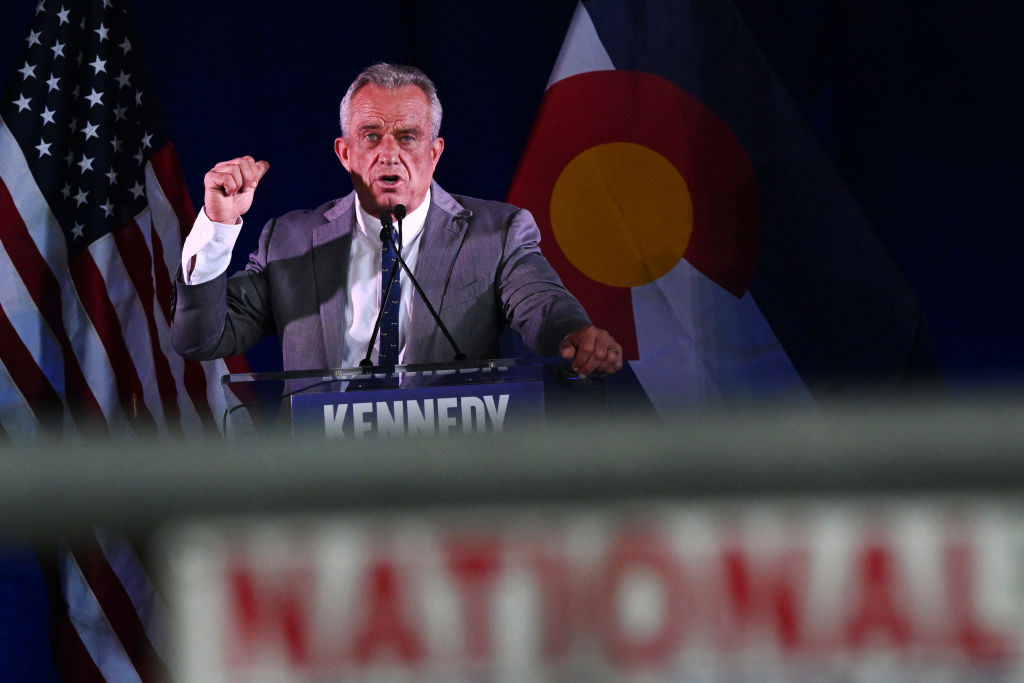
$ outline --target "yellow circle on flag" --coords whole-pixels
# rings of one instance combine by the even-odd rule
[[[693,207],[689,188],[677,168],[663,156],[647,147],[632,143],[616,142],[597,145],[582,152],[566,165],[555,183],[551,198],[551,225],[556,240],[571,264],[593,280],[616,287],[633,287],[654,281],[672,269],[682,257],[693,233]]]

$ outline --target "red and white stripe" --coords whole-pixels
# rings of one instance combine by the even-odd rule
[[[242,358],[199,363],[181,358],[170,345],[170,297],[184,235],[195,217],[173,148],[169,144],[156,151],[145,167],[147,206],[138,216],[107,234],[69,262],[64,235],[31,174],[20,147],[0,117],[0,435],[15,443],[28,443],[41,436],[58,435],[73,439],[96,431],[113,434],[198,437],[216,432],[228,403],[219,381],[223,374],[248,370]],[[113,535],[100,533],[83,546],[63,547],[58,554],[51,600],[67,608],[53,610],[56,664],[67,680],[145,681],[162,679],[162,648],[154,613],[157,600],[147,575],[130,545]]]
[[[0,334],[0,422],[11,441],[22,442],[59,427],[65,435],[96,428],[116,434],[147,434],[196,436],[215,430],[227,405],[218,379],[229,370],[224,360],[201,363],[184,360],[171,349],[169,334],[171,289],[184,235],[195,215],[183,183],[173,148],[168,144],[156,152],[146,166],[147,209],[99,240],[68,263],[64,236],[37,185],[12,134],[0,119]]]

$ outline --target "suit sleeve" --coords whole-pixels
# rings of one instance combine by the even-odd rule
[[[589,316],[578,301],[565,287],[557,274],[539,249],[540,231],[531,213],[520,208],[511,216],[506,233],[503,257],[498,274],[499,295],[505,316],[512,328],[520,334],[527,345],[539,355],[554,355],[565,335],[591,323]]]
[[[271,302],[265,272],[269,243],[273,233],[274,221],[270,221],[262,232],[257,250],[251,255],[245,270],[230,277],[223,273],[211,280],[197,285],[187,285],[179,268],[172,297],[171,318],[171,342],[175,350],[184,357],[197,360],[207,360],[243,353],[274,328]]]

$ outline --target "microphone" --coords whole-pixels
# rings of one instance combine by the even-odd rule
[[[400,255],[401,249],[404,245],[404,238],[402,224],[403,226],[403,220],[406,215],[406,208],[404,204],[396,204],[393,210],[395,218],[397,222],[398,238],[398,248],[395,253]]]
[[[402,224],[406,214],[406,208],[404,204],[397,204],[393,210],[396,221],[397,221],[399,237],[399,246],[404,246],[404,239],[402,231]]]
[[[375,322],[365,355],[359,364],[361,368],[368,369],[374,367],[371,359],[372,353],[380,328],[385,307],[391,295],[391,291],[397,275],[401,256],[399,255],[397,260],[392,267],[389,274],[385,292],[380,302]],[[380,233],[381,243],[391,242],[397,256],[398,250],[391,238],[391,233],[394,228],[389,208],[382,212],[380,219],[382,226]],[[404,206],[402,214],[404,217]]]
[[[400,256],[402,247],[404,247],[403,220],[406,215],[406,208],[404,204],[397,204],[393,209],[394,215],[397,222],[398,240],[398,248],[394,251]]]
[[[397,257],[396,266],[400,265],[409,280],[413,285],[437,325],[448,341],[455,353],[454,361],[466,360],[466,355],[462,352],[441,318],[426,296],[416,277],[408,266],[401,254],[398,246],[394,245],[390,227],[381,230],[382,241],[386,239],[391,242]],[[398,204],[393,209],[398,222],[399,238],[401,243],[401,229],[402,221],[406,214],[405,205]],[[371,338],[371,349],[373,343]]]

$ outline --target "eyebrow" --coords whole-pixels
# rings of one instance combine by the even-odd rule
[[[422,135],[424,131],[423,126],[414,125],[393,129],[396,136],[407,134],[415,134]],[[387,127],[381,123],[372,123],[368,122],[360,125],[358,128],[359,133],[374,132],[383,130]]]

